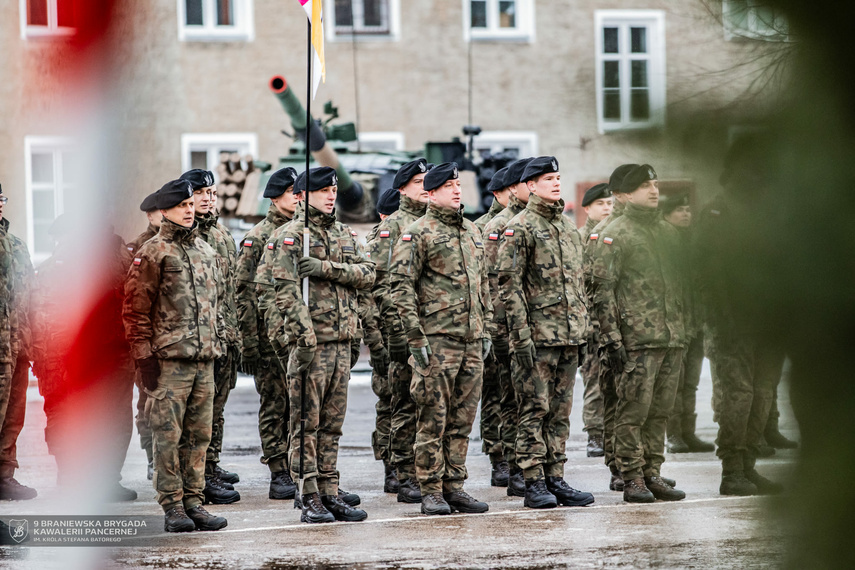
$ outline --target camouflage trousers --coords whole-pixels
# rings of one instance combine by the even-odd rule
[[[704,345],[703,334],[701,333],[689,341],[687,348],[684,354],[682,370],[677,389],[674,405],[668,422],[667,431],[668,435],[694,434],[696,419],[696,395],[700,380],[704,355]]]
[[[600,365],[597,344],[589,341],[586,348],[586,357],[579,371],[582,377],[584,388],[583,417],[584,427],[582,431],[602,434],[604,430],[604,402],[599,382]]]
[[[258,427],[262,451],[261,463],[266,464],[272,473],[288,470],[287,462],[289,447],[289,427],[290,417],[288,388],[286,374],[277,355],[265,355],[259,360],[257,372],[255,376],[255,386],[260,398],[260,402],[258,414]]]
[[[382,376],[372,369],[372,378],[371,383],[372,389],[378,400],[375,405],[375,429],[372,434],[372,444],[375,460],[389,461],[391,456],[390,445],[392,410],[392,393],[389,374]]]
[[[140,440],[140,446],[146,453],[147,459],[151,462],[153,457],[152,452],[152,435],[147,416],[145,412],[148,395],[141,383],[138,371],[135,375],[135,384],[138,390],[137,411],[135,422]]]
[[[392,393],[391,406],[389,447],[390,451],[390,461],[395,465],[399,482],[403,483],[408,479],[416,477],[415,458],[414,448],[416,440],[417,422],[417,408],[416,403],[410,390],[414,371],[410,365],[396,362],[390,362],[389,369],[389,386]]]
[[[214,381],[215,393],[213,403],[213,417],[211,441],[206,453],[206,462],[214,464],[219,463],[222,449],[224,430],[224,410],[231,390],[235,387],[237,378],[237,368],[240,357],[239,349],[235,346],[230,346],[224,355],[215,361],[214,374]]]
[[[660,475],[660,468],[664,459],[666,425],[672,410],[681,371],[684,348],[651,348],[628,352],[628,361],[616,384],[618,400],[614,422],[616,463],[624,480]]]
[[[481,417],[480,426],[482,442],[482,451],[490,457],[492,463],[504,460],[516,465],[515,443],[516,437],[516,423],[518,410],[515,393],[511,379],[511,357],[497,357],[492,353],[484,363],[484,370],[481,399]]]
[[[153,484],[157,494],[157,500],[165,512],[175,506],[183,505],[186,510],[203,504],[204,498],[203,494],[206,451],[210,443],[213,420],[214,378],[214,361],[160,360],[161,373],[158,388],[149,394],[149,421],[153,436],[154,474]]]
[[[598,382],[603,403],[603,436],[604,462],[613,474],[618,475],[619,471],[615,457],[615,439],[614,435],[615,417],[618,403],[617,388],[617,374],[609,367],[607,358],[608,348],[598,346],[597,350],[598,372]]]
[[[410,358],[413,372],[410,390],[417,407],[417,429],[415,447],[415,459],[416,473],[422,494],[442,492],[446,493],[461,490],[468,475],[465,464],[471,430],[474,422],[481,393],[483,367],[481,339],[467,343],[432,334],[428,339],[432,351],[427,368],[421,369],[415,366],[414,358]]]
[[[742,335],[714,334],[712,340],[711,366],[720,383],[721,395],[719,414],[719,428],[716,454],[722,460],[723,474],[740,473],[754,468],[758,449],[769,415],[776,386],[780,379],[785,356],[777,347],[767,345],[761,341]]]
[[[26,396],[29,379],[29,361],[18,357],[11,379],[8,402],[0,433],[0,478],[6,478],[13,477],[15,472],[18,467],[16,442],[24,424],[26,409]]]
[[[347,406],[347,394],[351,363],[350,341],[319,343],[312,362],[301,378],[288,375],[288,383],[291,407],[290,412],[290,471],[295,482],[299,478],[300,446],[301,383],[305,380],[306,409],[303,494],[318,492],[322,495],[336,495],[338,491],[339,475],[337,468],[338,449]],[[293,351],[290,358],[295,358]]]
[[[537,347],[533,370],[521,370],[514,363],[512,372],[519,408],[519,413],[516,444],[516,459],[518,466],[523,469],[525,480],[541,479],[545,476],[563,477],[564,470],[566,442],[569,436],[569,419],[572,407],[575,378],[578,365],[578,346]]]

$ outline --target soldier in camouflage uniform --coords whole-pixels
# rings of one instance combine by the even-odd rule
[[[296,179],[296,171],[289,167],[275,172],[269,180],[263,195],[271,200],[270,208],[265,218],[251,229],[242,240],[235,274],[237,308],[243,346],[241,370],[245,373],[254,375],[256,387],[260,397],[259,420],[258,428],[262,446],[261,462],[269,467],[271,478],[268,495],[270,499],[293,499],[296,492],[296,486],[291,478],[287,463],[289,410],[287,383],[284,370],[269,341],[263,314],[259,312],[258,299],[255,281],[257,268],[268,241],[275,230],[291,220],[301,195],[293,193],[293,186]]]
[[[290,466],[292,477],[298,477],[301,452],[304,462],[304,480],[299,504],[302,508],[301,521],[315,523],[364,520],[367,516],[364,510],[353,508],[339,496],[337,463],[338,445],[347,405],[347,388],[351,365],[351,342],[357,334],[357,290],[371,288],[375,279],[374,265],[362,253],[350,228],[335,220],[335,202],[337,194],[337,177],[334,169],[327,167],[311,169],[307,180],[303,177],[309,211],[310,257],[302,257],[304,219],[296,219],[284,227],[272,265],[275,292],[274,307],[282,315],[282,325],[272,332],[271,341],[288,348],[287,374],[291,407],[290,428]],[[301,388],[306,398],[305,447],[300,446]],[[301,278],[309,278],[308,307],[302,299]]]
[[[226,518],[210,515],[202,506],[205,501],[205,455],[210,441],[213,421],[214,381],[214,360],[222,355],[221,331],[224,325],[219,305],[225,296],[224,262],[206,242],[198,236],[192,185],[184,179],[166,183],[158,192],[156,203],[164,218],[158,234],[138,250],[128,275],[123,313],[126,334],[144,387],[149,393],[149,421],[153,433],[155,466],[154,483],[158,501],[165,513],[165,531],[220,530],[227,525]]]
[[[136,382],[138,391],[136,425],[139,435],[141,448],[145,450],[148,462],[147,473],[147,479],[152,480],[153,474],[152,435],[145,412],[147,395],[141,384],[137,375]],[[154,204],[155,198],[155,193],[151,193],[143,200],[139,209],[144,212],[148,220],[148,225],[145,231],[140,234],[133,240],[126,245],[132,257],[142,245],[158,233],[162,220],[162,216]]]
[[[235,387],[240,356],[240,343],[235,294],[234,269],[236,265],[237,252],[235,242],[228,229],[219,224],[216,209],[216,192],[213,175],[209,170],[193,169],[181,175],[180,179],[189,181],[193,185],[198,236],[212,247],[221,260],[225,293],[224,301],[219,307],[225,327],[223,331],[223,354],[216,359],[214,369],[215,387],[212,434],[206,456],[205,477],[205,494],[207,501],[216,504],[229,504],[240,500],[240,495],[231,485],[239,481],[238,474],[222,470],[219,465],[219,455],[222,449],[224,422],[224,410],[230,391]]]
[[[422,499],[421,511],[425,514],[450,514],[452,509],[467,513],[488,511],[488,505],[473,498],[462,489],[467,475],[465,463],[470,434],[480,396],[484,360],[489,353],[491,345],[489,329],[492,325],[492,309],[482,240],[477,228],[462,215],[460,182],[456,163],[445,163],[435,166],[424,178],[424,189],[430,193],[430,203],[426,215],[405,229],[394,249],[391,270],[392,299],[398,310],[411,355],[413,374],[410,391],[418,407],[415,463]]]
[[[602,241],[593,261],[593,302],[600,329],[599,342],[607,352],[609,369],[622,371],[616,382],[618,401],[615,417],[615,457],[624,482],[624,501],[646,503],[662,500],[681,500],[686,494],[674,488],[660,477],[660,468],[664,461],[665,429],[674,402],[686,340],[684,317],[685,281],[681,265],[682,245],[675,229],[662,219],[657,208],[659,195],[657,176],[650,165],[640,165],[629,171],[620,185],[627,202],[622,216],[610,223],[600,237]]]
[[[524,210],[529,200],[530,192],[527,185],[520,180],[525,168],[533,158],[524,158],[516,161],[508,166],[503,179],[511,194],[507,206],[485,225],[482,235],[484,242],[491,296],[494,312],[495,331],[492,338],[492,354],[495,364],[493,372],[497,378],[501,393],[499,404],[501,424],[500,435],[502,450],[508,469],[507,495],[525,497],[525,485],[522,469],[517,465],[515,449],[518,418],[518,404],[511,374],[511,360],[509,350],[509,341],[504,301],[501,296],[498,281],[498,251],[507,223],[515,216]]]
[[[424,179],[428,171],[428,164],[424,158],[418,158],[402,166],[396,174],[392,185],[400,194],[399,208],[377,226],[376,232],[369,236],[367,251],[377,268],[377,278],[374,289],[374,297],[379,308],[390,357],[388,380],[391,399],[389,446],[389,461],[395,467],[398,480],[397,501],[407,503],[420,503],[422,498],[416,473],[414,449],[416,438],[416,403],[410,392],[413,371],[408,359],[406,331],[391,296],[391,281],[392,261],[401,245],[400,238],[404,229],[425,215],[429,198],[424,188]]]
[[[6,199],[0,186],[0,272],[6,276],[0,278],[0,283],[11,276],[7,285],[11,286],[14,302],[11,306],[2,301],[4,308],[0,310],[0,322],[7,323],[6,310],[13,312],[17,321],[16,339],[12,339],[17,346],[6,351],[1,347],[5,354],[17,354],[10,379],[8,401],[5,414],[0,413],[0,476],[0,500],[27,500],[37,496],[36,490],[20,484],[13,476],[18,466],[16,456],[16,442],[24,424],[30,363],[32,351],[31,329],[30,325],[32,288],[34,283],[34,272],[26,244],[8,231],[9,222],[3,215]]]
[[[553,156],[534,158],[526,167],[521,178],[531,193],[526,209],[512,218],[506,227],[498,255],[499,286],[505,305],[512,357],[512,373],[519,409],[516,449],[516,460],[525,477],[525,507],[549,508],[558,506],[586,506],[594,501],[594,495],[571,488],[564,479],[565,451],[576,371],[583,357],[590,327],[583,277],[581,239],[574,224],[563,214],[558,163]]]

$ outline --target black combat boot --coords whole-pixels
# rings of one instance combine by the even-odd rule
[[[348,505],[352,507],[358,506],[361,502],[359,495],[345,491],[338,487],[337,497],[341,500]]]
[[[117,483],[108,491],[107,500],[110,502],[130,502],[136,500],[138,496],[137,491],[131,490]]]
[[[624,482],[621,475],[619,471],[616,467],[612,466],[610,469],[610,477],[609,490],[615,491],[622,492],[624,488]]]
[[[546,477],[546,489],[555,496],[559,504],[565,506],[574,506],[579,507],[589,505],[595,501],[594,496],[588,492],[582,492],[570,487],[562,477]]]
[[[524,506],[530,508],[540,509],[557,507],[558,501],[556,497],[548,490],[544,479],[538,479],[536,480],[525,480],[526,492],[525,490]]]
[[[798,443],[785,437],[783,434],[781,434],[777,427],[765,429],[764,437],[766,441],[772,448],[781,449],[794,449],[798,447]]]
[[[492,463],[491,482],[491,486],[498,487],[507,487],[510,476],[510,471],[508,462],[502,459]]]
[[[587,454],[587,457],[604,457],[604,444],[602,432],[592,431],[588,433],[588,441],[586,450]]]
[[[648,490],[652,493],[655,498],[664,501],[677,501],[685,498],[685,492],[675,489],[660,477],[656,476],[652,477],[645,477],[644,480]]]
[[[399,485],[397,496],[397,502],[408,503],[414,504],[422,502],[422,497],[418,483],[414,478],[410,478]]]
[[[205,504],[230,504],[240,500],[240,493],[232,489],[227,489],[222,481],[217,476],[205,477],[205,486],[203,492],[205,499]]]
[[[624,481],[624,487],[623,491],[624,495],[624,501],[632,503],[655,503],[655,496],[647,487],[643,478],[638,478]]]
[[[682,425],[683,440],[688,446],[690,452],[711,452],[715,450],[715,446],[711,443],[706,442],[698,438],[695,433],[696,427],[696,414],[683,418]]]
[[[336,521],[356,522],[365,520],[368,516],[365,510],[352,507],[337,496],[325,495],[321,497],[323,505],[334,517]]]
[[[447,515],[452,513],[451,508],[444,498],[441,492],[440,492],[423,495],[421,499],[421,510],[422,514],[431,515]]]
[[[269,487],[269,499],[278,500],[295,499],[297,487],[290,475],[290,471],[286,470],[271,473],[271,479]]]
[[[443,493],[443,498],[452,510],[452,512],[456,510],[462,513],[483,513],[489,510],[488,504],[482,501],[478,501],[462,490],[458,490],[450,493]]]
[[[31,488],[21,484],[13,477],[6,478],[0,478],[0,500],[30,500],[36,497],[38,493],[34,488]]]
[[[526,491],[524,476],[522,470],[518,467],[510,467],[510,472],[506,494],[508,496],[525,497]]]
[[[221,480],[231,484],[237,484],[240,480],[239,475],[236,473],[223,470],[219,465],[220,464],[215,464],[213,469],[214,474]]]
[[[384,459],[384,468],[385,472],[384,485],[384,492],[386,493],[397,494],[399,487],[399,483],[397,477],[397,472],[395,467],[386,461]]]
[[[660,477],[664,482],[672,487],[676,487],[676,480],[674,479],[668,478],[660,475]]]
[[[147,479],[149,480],[153,480],[154,471],[154,467],[153,462],[151,459],[148,463],[147,468]]]
[[[182,505],[178,505],[166,511],[164,521],[164,532],[189,532],[195,530],[196,527],[194,521],[186,513]]]
[[[759,494],[757,486],[746,478],[742,472],[734,472],[727,474],[723,474],[720,485],[720,494],[732,496],[746,496]]]
[[[774,456],[776,452],[774,447],[771,446],[766,442],[765,437],[760,440],[757,447],[756,456],[759,458],[766,458]]]
[[[688,445],[680,434],[674,434],[672,435],[668,435],[667,442],[667,451],[670,453],[687,453],[691,450]]]
[[[782,493],[784,489],[782,484],[774,482],[760,475],[755,469],[745,471],[745,478],[753,484],[754,484],[757,489],[757,493],[761,495],[774,495]]]
[[[213,515],[208,512],[201,506],[197,506],[186,511],[186,515],[194,522],[196,530],[207,531],[212,531],[219,530],[227,526],[227,520],[223,517]]]
[[[318,493],[312,493],[303,495],[300,501],[301,509],[301,522],[310,523],[328,523],[335,522],[335,516],[326,509]]]

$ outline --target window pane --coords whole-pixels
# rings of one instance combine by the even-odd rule
[[[233,9],[234,0],[217,0],[217,25],[224,26],[234,26],[234,7]]]
[[[619,62],[618,61],[604,61],[604,88],[620,88]]]
[[[515,15],[516,9],[516,2],[513,0],[501,0],[499,3],[499,28],[516,28],[516,23]]]
[[[647,39],[646,35],[647,29],[643,27],[631,27],[631,53],[647,53]]]
[[[41,220],[53,220],[55,216],[54,203],[55,205],[54,192],[49,190],[45,191],[33,191],[33,218]]]
[[[604,120],[609,121],[620,121],[621,115],[621,111],[620,94],[619,90],[604,90]]]
[[[32,156],[31,164],[32,166],[32,183],[51,183],[54,181],[53,160],[53,154],[49,152],[43,153],[33,153]]]
[[[642,87],[648,87],[648,62],[645,60],[637,60],[631,62],[631,85],[633,88]]]
[[[79,182],[80,169],[75,153],[69,151],[61,152],[62,170],[62,183],[66,185],[69,184],[75,184]]]
[[[346,27],[351,28],[353,25],[352,0],[335,0],[335,25],[338,27]]]
[[[47,0],[27,0],[27,21],[28,25],[37,26],[48,26],[47,4]]]
[[[604,53],[618,53],[619,49],[618,38],[618,28],[611,27],[603,28],[604,38]]]
[[[383,5],[386,0],[363,0],[363,22],[364,26],[379,27],[384,26],[383,15]]]
[[[33,221],[34,243],[34,252],[49,253],[53,250],[53,241],[48,232],[49,228],[52,223],[52,220],[44,222],[38,221]]]
[[[487,28],[486,0],[471,0],[471,28]]]
[[[75,16],[76,4],[81,0],[57,0],[57,18],[58,26],[63,27],[76,27],[77,24]]]
[[[631,94],[631,117],[632,121],[641,120],[645,121],[650,119],[649,96],[649,92],[645,88],[640,90],[633,90]]]
[[[185,0],[186,14],[186,25],[203,25],[203,17],[202,0]]]
[[[207,158],[207,151],[191,151],[191,163],[190,165],[191,169],[208,169]]]

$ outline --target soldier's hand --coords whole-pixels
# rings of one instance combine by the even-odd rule
[[[489,338],[483,338],[482,341],[482,360],[485,362],[490,353],[492,346],[492,340]]]
[[[509,346],[509,341],[507,336],[502,336],[497,334],[493,338],[493,352],[497,359],[507,359],[510,353]]]
[[[519,343],[513,352],[513,358],[517,363],[521,370],[531,370],[534,366],[534,362],[536,354],[534,344],[531,339],[525,339]]]
[[[619,373],[623,371],[625,365],[628,360],[627,352],[621,343],[615,343],[608,346],[607,360],[609,368],[615,373]]]
[[[298,274],[300,278],[309,277],[323,277],[323,261],[319,259],[308,257],[302,257],[298,263]]]
[[[308,369],[314,358],[316,347],[315,345],[307,346],[302,346],[298,345],[293,350],[293,357],[289,361],[289,367],[288,374],[292,376],[298,376]]]
[[[408,345],[405,334],[396,334],[389,337],[389,360],[402,364],[406,364],[409,356]]]
[[[409,350],[414,359],[417,366],[423,369],[428,367],[429,363],[429,357],[432,353],[429,346],[417,347],[410,345]]]
[[[353,339],[351,342],[351,360],[350,367],[352,370],[359,358],[360,354],[361,343],[361,339]]]
[[[257,346],[245,349],[242,353],[239,370],[245,374],[254,376],[257,372],[258,366],[258,362],[260,359],[260,353]]]
[[[156,390],[158,386],[158,382],[161,371],[159,361],[156,357],[152,356],[146,358],[137,360],[136,365],[140,372],[141,381],[144,388],[150,391]]]
[[[385,348],[381,345],[371,350],[370,363],[374,371],[381,377],[386,377],[388,373],[389,356]]]

